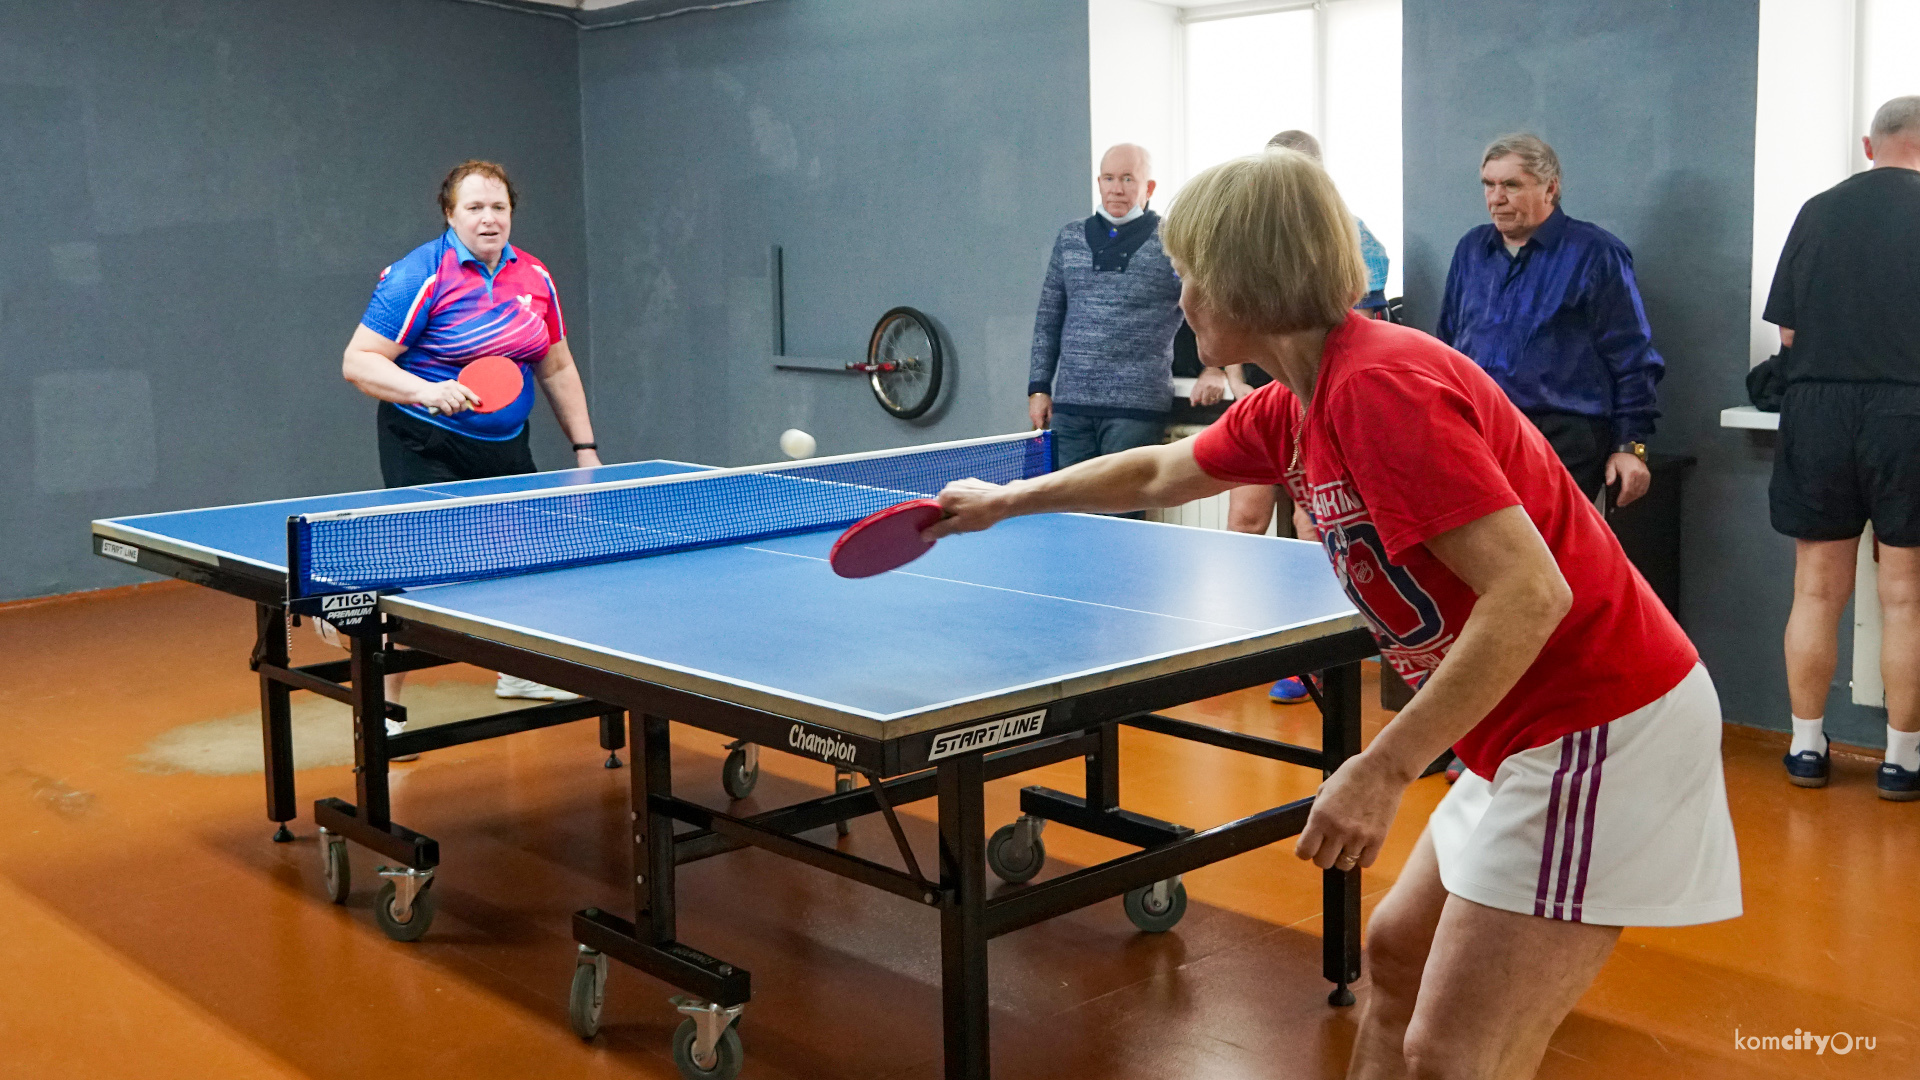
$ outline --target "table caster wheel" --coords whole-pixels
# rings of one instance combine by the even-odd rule
[[[1355,1003],[1355,995],[1345,984],[1337,986],[1328,996],[1328,1004],[1335,1007],[1349,1007]]]
[[[1126,892],[1123,901],[1126,914],[1136,927],[1145,932],[1158,933],[1170,930],[1182,919],[1187,906],[1187,898],[1183,883],[1176,878]]]
[[[840,794],[853,791],[855,786],[854,776],[850,773],[836,771],[835,788],[835,793]],[[845,837],[850,835],[850,820],[843,819],[835,823],[836,836]]]
[[[1024,883],[1035,877],[1044,864],[1046,856],[1044,843],[1037,834],[1022,838],[1023,822],[1016,822],[1002,827],[990,836],[986,848],[987,866],[1004,881],[1011,883]]]
[[[749,797],[757,784],[759,773],[757,758],[747,746],[738,746],[729,753],[722,770],[722,785],[728,796],[735,800],[742,800]]]
[[[331,903],[344,905],[351,888],[351,870],[346,840],[326,833],[323,829],[321,837],[321,851],[323,862],[324,884],[326,895]]]
[[[583,1040],[592,1040],[599,1030],[607,977],[607,960],[603,954],[581,945],[569,997],[569,1019],[572,1030]]]
[[[697,1028],[696,1020],[689,1018],[680,1025],[674,1036],[672,1049],[673,1059],[680,1074],[686,1080],[735,1080],[744,1062],[744,1052],[737,1030],[730,1024],[715,1045],[711,1066],[704,1068],[695,1061],[694,1050]]]
[[[388,880],[377,894],[374,910],[375,919],[381,930],[392,940],[407,942],[417,941],[427,933],[435,915],[436,903],[430,885],[421,887],[404,919],[398,915],[398,899],[396,882]]]

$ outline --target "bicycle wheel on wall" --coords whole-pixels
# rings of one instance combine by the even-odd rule
[[[902,419],[914,419],[924,414],[934,404],[942,385],[943,357],[938,335],[927,316],[913,308],[902,306],[887,311],[875,326],[870,339],[867,368],[874,396],[887,412]]]

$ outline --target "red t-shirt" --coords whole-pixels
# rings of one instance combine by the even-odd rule
[[[1626,557],[1610,529],[1535,428],[1483,371],[1462,354],[1411,328],[1351,315],[1329,334],[1310,407],[1302,420],[1299,400],[1279,382],[1268,384],[1234,405],[1194,442],[1195,460],[1209,476],[1244,484],[1285,484],[1296,501],[1307,506],[1343,587],[1369,623],[1387,661],[1415,689],[1437,668],[1469,616],[1477,595],[1426,548],[1426,540],[1509,506],[1522,505],[1552,552],[1573,594],[1572,607],[1518,683],[1454,749],[1469,769],[1489,779],[1506,756],[1618,718],[1661,698],[1688,674],[1699,658],[1691,642]]]

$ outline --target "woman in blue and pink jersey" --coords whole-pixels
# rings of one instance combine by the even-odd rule
[[[385,269],[343,356],[342,375],[362,392],[379,400],[377,428],[382,476],[387,487],[407,487],[535,472],[526,425],[539,381],[581,468],[600,465],[582,382],[570,352],[556,287],[543,262],[508,243],[517,194],[504,168],[488,161],[469,160],[453,168],[440,187],[439,203],[448,228]],[[522,391],[511,404],[494,412],[475,412],[479,397],[457,380],[465,364],[489,355],[515,359],[522,373]],[[563,699],[574,695],[502,674],[495,690],[500,696]],[[388,676],[388,696],[396,699],[402,676]]]
[[[939,498],[949,516],[926,536],[983,529],[1010,515],[1054,511],[1114,512],[1178,504],[1241,484],[1283,485],[1307,511],[1337,576],[1392,666],[1418,692],[1362,752],[1323,783],[1294,852],[1323,868],[1351,871],[1374,863],[1408,785],[1449,745],[1469,769],[1436,808],[1401,874],[1368,923],[1366,954],[1372,981],[1348,1073],[1350,1078],[1533,1076],[1554,1031],[1598,973],[1625,925],[1682,926],[1740,915],[1740,872],[1721,770],[1719,702],[1693,646],[1649,588],[1543,437],[1475,363],[1426,334],[1348,311],[1366,281],[1353,219],[1320,165],[1293,151],[1275,150],[1210,168],[1185,185],[1162,231],[1183,283],[1182,304],[1206,365],[1254,363],[1276,380],[1235,403],[1217,423],[1191,440],[1130,451],[1003,487],[961,480]]]
[[[539,380],[582,468],[600,465],[583,387],[569,348],[556,287],[543,262],[508,243],[517,194],[502,166],[472,159],[451,170],[438,196],[448,229],[386,268],[344,354],[343,377],[380,402],[378,431],[383,478],[390,488],[534,472],[526,428]],[[472,411],[479,398],[457,380],[462,368],[475,359],[499,354],[519,362],[524,388],[512,404],[491,413]]]

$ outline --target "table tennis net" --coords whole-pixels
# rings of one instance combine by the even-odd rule
[[[583,486],[532,495],[486,496],[404,507],[298,516],[289,521],[290,595],[295,598],[361,591],[388,590],[543,571],[842,528],[899,502],[935,495],[950,481],[971,477],[1000,484],[1042,474],[1051,467],[1050,434],[1042,433],[816,461]]]

